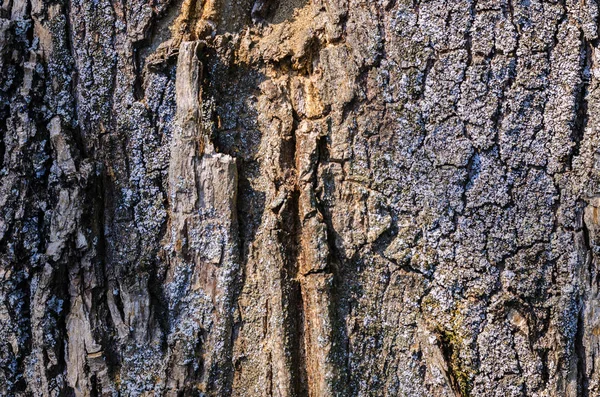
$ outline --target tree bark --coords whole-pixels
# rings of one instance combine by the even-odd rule
[[[449,396],[600,396],[600,123],[599,8],[595,0],[372,0],[0,0],[0,396]]]

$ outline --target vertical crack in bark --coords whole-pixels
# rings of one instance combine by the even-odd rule
[[[448,332],[441,332],[439,335],[440,347],[447,366],[448,376],[451,387],[457,397],[469,397],[472,387],[471,382],[467,373],[465,373],[460,362],[460,356],[454,341],[454,336]]]
[[[574,346],[577,358],[577,395],[581,397],[589,397],[589,383],[586,366],[587,359],[586,352],[587,348],[584,342],[584,335],[585,331],[584,316],[586,302],[582,299],[579,303],[579,308],[577,318],[577,327],[575,337]]]
[[[288,197],[288,201],[280,215],[283,235],[281,240],[282,246],[286,247],[286,260],[287,264],[284,278],[288,283],[287,287],[289,303],[288,308],[287,337],[290,342],[293,386],[295,395],[300,397],[310,395],[307,386],[307,367],[305,346],[306,330],[304,326],[306,318],[302,284],[300,280],[300,252],[301,226],[299,215],[299,193],[296,186]],[[293,144],[295,149],[295,138]]]

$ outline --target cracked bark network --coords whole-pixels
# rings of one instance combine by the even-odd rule
[[[600,238],[600,100],[599,8],[596,0],[122,0],[0,0],[0,396],[450,396],[600,396],[600,303],[598,298]]]

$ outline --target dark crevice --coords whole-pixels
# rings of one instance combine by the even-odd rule
[[[138,42],[133,45],[133,70],[134,74],[133,85],[133,95],[135,100],[139,101],[143,99],[145,95],[144,92],[142,70],[142,61],[140,53],[140,50],[144,44],[143,40],[142,42]]]
[[[470,396],[472,386],[471,381],[461,364],[458,350],[458,346],[456,346],[456,337],[453,333],[440,331],[438,335],[442,354],[447,365],[448,371],[447,375],[450,382],[450,386],[457,396],[466,397]]]
[[[291,362],[297,367],[293,374],[293,387],[296,396],[300,397],[309,395],[305,345],[304,343],[305,337],[305,333],[304,326],[305,322],[304,303],[301,284],[296,280],[290,282],[290,288],[289,292],[292,311],[290,313],[290,338],[293,342],[292,349],[292,355]]]
[[[467,70],[472,64],[473,59],[472,52],[472,29],[475,19],[477,1],[473,0],[470,5],[469,12],[469,22],[466,30],[464,34],[465,45],[465,49],[467,53],[467,59],[466,61],[465,74]]]
[[[304,328],[305,320],[303,293],[301,283],[298,279],[300,268],[302,222],[300,216],[299,202],[300,192],[297,183],[291,185],[289,181],[295,181],[297,177],[296,162],[296,150],[297,144],[296,131],[301,118],[293,111],[293,125],[289,135],[282,137],[281,146],[280,167],[288,176],[285,181],[275,181],[277,188],[285,190],[287,198],[279,213],[280,243],[284,250],[285,272],[282,278],[283,282],[288,284],[283,287],[288,291],[287,299],[288,303],[288,320],[286,326],[287,338],[290,342],[289,346],[291,357],[291,362],[295,363],[295,369],[292,376],[295,394],[299,396],[308,396],[307,381],[308,377],[307,370],[305,344],[305,332]]]
[[[256,0],[253,5],[251,11],[251,18],[254,24],[261,24],[268,23],[272,22],[276,12],[280,5],[280,0]]]
[[[4,158],[6,150],[6,148],[4,140],[6,136],[7,128],[7,122],[6,118],[9,113],[8,111],[1,111],[0,109],[0,170],[3,168],[4,164]]]
[[[163,287],[164,279],[164,274],[160,272],[160,261],[155,261],[153,268],[154,270],[149,272],[148,289],[149,289],[150,305],[153,310],[154,317],[160,331],[162,338],[162,347],[166,350],[167,342],[166,338],[169,331],[169,313],[168,304]]]
[[[70,307],[69,287],[68,264],[64,262],[57,266],[55,265],[56,270],[51,283],[53,287],[54,293],[47,303],[46,314],[44,320],[45,326],[54,326],[45,332],[46,336],[52,336],[54,339],[54,344],[47,349],[52,349],[56,357],[56,365],[51,366],[46,362],[46,375],[48,379],[54,379],[58,377],[66,371],[67,367],[65,343],[67,339],[67,333],[66,320],[69,310],[63,310]]]
[[[109,309],[106,294],[113,294],[114,300],[120,313],[121,319],[125,318],[123,303],[120,297],[120,291],[112,289],[118,284],[114,283],[110,279],[115,277],[111,269],[107,268],[108,241],[105,232],[106,211],[105,188],[107,184],[107,176],[102,167],[91,184],[92,188],[86,191],[87,195],[92,200],[89,210],[91,235],[96,237],[93,249],[96,255],[93,259],[94,272],[101,283],[99,293],[93,301],[99,307],[96,311],[90,309],[90,313],[94,313],[93,317],[99,321],[98,328],[103,331],[98,336],[105,353],[108,376],[115,379],[119,371],[121,358],[119,350],[119,345],[116,340],[115,324]]]
[[[293,381],[293,387],[297,396],[308,396],[307,381],[306,353],[304,347],[305,332],[304,327],[305,320],[304,305],[301,284],[298,280],[301,225],[299,214],[299,190],[294,190],[290,194],[279,215],[280,223],[280,230],[278,234],[280,238],[280,245],[284,250],[285,267],[281,282],[285,283],[284,288],[287,292],[287,297],[282,298],[287,301],[288,312],[286,314],[287,320],[285,325],[287,338],[291,355],[290,362],[295,364],[292,377]]]
[[[589,397],[589,381],[586,370],[586,347],[584,343],[584,334],[585,328],[584,317],[585,303],[581,301],[577,319],[577,330],[576,330],[574,346],[577,360],[577,383],[578,387],[577,394],[578,397]]]
[[[540,358],[541,366],[541,379],[544,385],[547,385],[550,377],[549,369],[548,365],[549,355],[550,349],[541,349],[538,353]]]
[[[98,397],[102,396],[102,391],[101,386],[100,386],[96,375],[92,375],[90,378],[90,388],[91,388],[90,392],[90,396],[93,397]]]

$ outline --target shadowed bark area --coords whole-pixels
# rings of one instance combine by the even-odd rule
[[[547,396],[590,397],[600,395],[600,122],[599,9],[596,0],[373,0],[0,0],[0,396],[389,396],[432,397]]]

